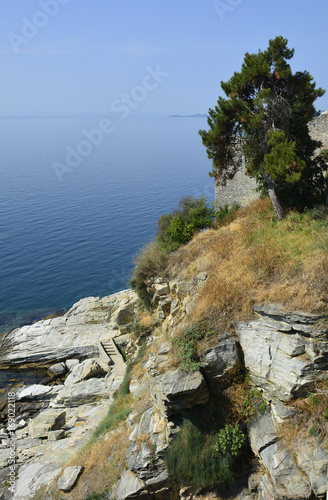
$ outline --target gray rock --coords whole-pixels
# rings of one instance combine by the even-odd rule
[[[229,339],[222,342],[217,346],[206,350],[201,356],[204,372],[211,381],[220,381],[223,377],[237,370],[241,364],[240,349],[238,344],[235,339]]]
[[[118,484],[115,489],[115,492],[112,498],[123,499],[129,498],[133,496],[137,496],[145,487],[144,482],[141,480],[130,471],[125,471],[122,475],[120,480]]]
[[[287,420],[297,413],[297,410],[292,407],[287,406],[279,401],[275,401],[271,403],[271,407],[272,417],[274,421],[276,426],[280,426],[279,425]]]
[[[254,311],[263,316],[269,317],[275,320],[290,323],[300,324],[311,325],[320,319],[324,317],[320,314],[307,313],[302,311],[294,312],[296,311],[289,312],[284,310],[282,305],[270,304],[265,305],[254,305]]]
[[[269,412],[257,418],[252,420],[248,425],[248,433],[252,449],[255,454],[259,456],[263,449],[272,444],[276,442],[278,439],[271,414]]]
[[[66,379],[64,383],[65,386],[75,384],[82,381],[82,380],[86,380],[97,375],[103,375],[106,373],[105,371],[97,359],[91,358],[92,359],[87,359],[82,362],[74,367],[71,372]]]
[[[10,449],[8,448],[3,448],[5,449],[0,449],[0,468],[2,468],[8,466],[8,460],[10,456]]]
[[[33,498],[37,491],[41,488],[50,484],[62,469],[56,464],[47,464],[35,462],[23,465],[19,468],[18,475],[15,486],[15,500],[25,500]]]
[[[79,466],[66,467],[61,477],[58,479],[57,484],[58,489],[62,491],[67,492],[71,490],[73,488],[82,472],[83,472],[83,467]]]
[[[143,413],[139,422],[135,427],[133,431],[130,435],[130,439],[131,443],[126,452],[126,461],[129,468],[141,479],[148,479],[159,475],[163,469],[163,462],[158,456],[167,448],[169,431],[165,414],[161,415],[150,408]]]
[[[174,292],[180,300],[182,300],[186,297],[195,293],[196,289],[196,288],[193,282],[189,282],[179,281],[180,282],[176,282]]]
[[[65,424],[66,416],[66,412],[61,410],[48,409],[40,413],[39,415],[29,422],[29,434],[31,438],[36,438],[40,437],[45,436],[48,431],[57,430],[61,429]]]
[[[116,320],[120,310],[128,309],[132,315],[138,299],[136,293],[131,290],[126,290],[101,299],[93,297],[83,299],[76,303],[67,313],[60,317],[40,321],[32,325],[27,325],[0,337],[0,368],[31,367],[43,367],[47,368],[53,364],[73,358],[82,359],[99,356],[99,351],[97,343],[100,338],[110,338],[118,327]]]
[[[268,470],[272,479],[275,491],[278,497],[293,499],[299,498],[306,499],[311,496],[312,489],[305,477],[298,469],[293,462],[291,456],[291,452],[287,450],[282,442],[278,440],[278,442],[264,448],[260,454],[261,459]]]
[[[158,355],[162,355],[166,354],[172,349],[172,345],[171,342],[164,342],[160,347],[159,352],[158,350]]]
[[[45,395],[50,395],[48,394],[52,392],[52,387],[40,385],[36,384],[28,386],[24,386],[16,392],[16,399],[17,401],[28,400],[43,399]]]
[[[188,373],[180,369],[177,369],[173,371],[171,370],[156,378],[154,383],[155,385],[153,389],[156,393],[156,396],[163,401],[164,401],[168,409],[169,413],[175,413],[193,406],[197,404],[204,404],[207,402],[209,395],[206,383],[201,373],[197,371],[196,372]]]
[[[63,376],[66,372],[66,367],[65,363],[57,363],[53,365],[47,370],[47,373],[50,377],[55,378],[57,378]]]
[[[80,360],[78,359],[67,359],[65,362],[67,369],[69,372],[73,370],[74,367],[80,363]]]
[[[304,471],[316,496],[324,495],[328,489],[328,473],[327,469],[328,459],[328,454],[322,446],[315,438],[309,438],[298,443],[296,454],[296,458],[298,466],[302,471]]]
[[[155,282],[154,286],[154,290],[155,288],[157,294],[161,296],[166,295],[169,293],[169,287],[167,283],[156,284]]]
[[[59,392],[57,396],[51,404],[53,406],[63,406],[72,407],[79,406],[82,404],[86,404],[93,403],[105,397],[109,398],[113,385],[113,378],[107,378],[105,379],[91,379],[68,386],[63,387]]]
[[[146,484],[149,490],[158,490],[166,486],[167,486],[169,477],[168,472],[165,468],[158,476],[156,476],[151,478],[146,481]]]
[[[251,373],[252,379],[256,385],[263,388],[265,396],[269,399],[285,401],[304,394],[307,387],[313,382],[327,376],[324,371],[328,369],[328,358],[325,353],[328,348],[328,341],[319,342],[300,335],[296,333],[290,334],[283,333],[277,329],[276,321],[260,320],[251,321],[246,324],[240,323],[237,328],[244,357],[245,365]]]
[[[179,301],[175,299],[175,300],[172,301],[170,307],[170,312],[171,316],[175,316],[180,310],[180,305]]]
[[[47,435],[49,441],[57,441],[66,437],[66,434],[64,430],[62,429],[58,430],[49,431]]]

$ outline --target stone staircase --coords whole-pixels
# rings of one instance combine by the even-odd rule
[[[98,345],[100,358],[109,366],[113,366],[113,372],[116,376],[120,376],[124,377],[126,369],[126,365],[123,358],[116,345],[113,339],[109,338],[100,340]]]

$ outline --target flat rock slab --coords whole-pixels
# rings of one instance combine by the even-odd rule
[[[83,471],[83,467],[79,466],[73,466],[65,468],[64,472],[60,478],[58,479],[57,486],[59,490],[67,492],[71,490],[73,488],[77,481],[80,475]]]
[[[52,365],[72,358],[83,359],[99,356],[98,342],[99,338],[110,338],[118,331],[117,316],[119,311],[129,309],[132,315],[138,299],[136,293],[131,290],[126,290],[104,298],[90,297],[80,300],[63,316],[50,319],[43,320],[31,325],[26,325],[0,337],[0,368],[6,368],[43,367],[48,368]]]
[[[32,498],[39,488],[49,485],[60,472],[62,468],[58,468],[58,464],[47,464],[35,462],[29,464],[23,465],[19,470],[15,485],[15,493],[14,500],[26,500]]]
[[[109,397],[112,391],[117,389],[119,385],[113,378],[106,378],[104,379],[91,379],[68,386],[64,386],[58,393],[57,397],[51,404],[54,406],[76,407],[81,405],[93,403],[105,397]]]
[[[17,401],[24,400],[34,400],[40,398],[42,399],[42,397],[48,394],[52,391],[52,387],[46,386],[39,384],[35,384],[33,385],[27,386],[17,391],[16,395],[16,399]]]

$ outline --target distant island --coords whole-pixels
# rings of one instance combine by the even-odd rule
[[[179,118],[193,118],[197,117],[197,118],[201,117],[203,118],[207,118],[207,114],[193,114],[191,115],[171,115],[168,117]]]

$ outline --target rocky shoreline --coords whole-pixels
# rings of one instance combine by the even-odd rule
[[[206,280],[206,273],[201,273],[187,281],[168,281],[160,277],[148,283],[148,293],[154,307],[152,330],[145,343],[152,348],[143,363],[142,373],[130,382],[130,390],[135,400],[143,399],[142,410],[133,407],[127,422],[129,444],[125,453],[126,467],[109,493],[109,498],[186,499],[200,498],[201,492],[190,485],[172,483],[162,457],[172,438],[179,430],[174,417],[196,405],[207,405],[212,391],[222,391],[240,368],[248,370],[253,386],[261,393],[266,409],[264,413],[255,415],[247,424],[247,434],[253,454],[262,465],[262,471],[250,476],[248,483],[234,497],[240,499],[265,499],[322,498],[328,488],[327,481],[328,452],[325,443],[315,436],[301,437],[291,453],[281,436],[280,427],[294,418],[296,410],[288,404],[297,397],[305,395],[309,387],[328,378],[328,331],[317,327],[321,316],[299,311],[287,312],[277,305],[254,306],[254,320],[238,324],[236,337],[223,337],[201,353],[201,370],[187,373],[178,366],[172,366],[172,336],[192,310],[199,289]],[[38,490],[54,484],[44,498],[51,499],[53,491],[70,492],[76,483],[84,483],[82,466],[65,467],[68,461],[83,447],[106,414],[124,377],[125,364],[117,345],[132,359],[138,351],[138,341],[132,338],[131,331],[139,306],[137,295],[130,289],[101,299],[92,297],[80,301],[61,317],[46,320],[11,331],[0,342],[0,365],[2,369],[41,367],[47,370],[48,378],[43,384],[21,387],[16,391],[15,446],[17,473],[14,494],[10,493],[7,482],[10,453],[6,408],[2,408],[0,433],[1,495],[4,500],[32,500]],[[219,489],[211,491],[212,498],[221,498]]]

